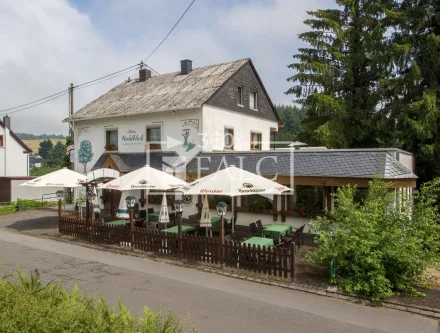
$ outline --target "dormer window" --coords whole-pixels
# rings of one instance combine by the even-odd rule
[[[250,108],[254,110],[257,110],[257,92],[251,92],[249,96],[249,100]]]
[[[240,106],[244,106],[243,103],[243,88],[242,86],[238,86],[237,104]]]

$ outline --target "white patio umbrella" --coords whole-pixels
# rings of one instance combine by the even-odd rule
[[[47,174],[24,183],[19,185],[20,186],[43,187],[59,187],[67,188],[80,187],[87,182],[87,176],[71,170],[67,169],[61,169],[54,172]]]
[[[100,186],[101,189],[110,189],[123,191],[124,190],[147,190],[147,207],[148,205],[148,190],[168,190],[177,189],[187,185],[185,181],[159,170],[153,168],[148,165],[129,173]],[[148,213],[147,215],[147,222],[148,220]]]
[[[116,217],[125,219],[129,218],[129,213],[125,198],[126,198],[124,190],[123,192],[122,190],[121,197],[117,212]]]
[[[203,204],[202,209],[202,211],[200,223],[200,227],[205,227],[206,229],[206,237],[208,234],[208,228],[211,228],[212,226],[211,220],[211,216],[208,199],[207,195],[205,195]],[[211,237],[212,235],[212,229],[211,231]]]
[[[256,194],[265,196],[272,195],[278,195],[291,190],[291,189],[285,186],[258,175],[230,165],[229,167],[195,181],[180,189],[184,194],[199,195],[224,195],[233,197]],[[232,213],[234,216],[234,211],[232,207]]]
[[[164,223],[166,224],[170,222],[168,210],[167,201],[165,193],[163,194],[163,198],[158,222],[160,223]]]

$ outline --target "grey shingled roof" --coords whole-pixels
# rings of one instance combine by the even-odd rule
[[[418,177],[385,150],[324,150],[322,151],[294,151],[294,176],[364,178],[371,179],[377,175],[385,179],[414,179]],[[197,173],[198,162],[200,158],[200,165],[203,169],[202,174],[209,174],[224,168],[224,161],[229,165],[234,165],[257,174],[257,165],[260,160],[260,173],[267,176],[277,174],[281,176],[289,176],[291,172],[290,165],[291,157],[290,152],[282,151],[264,151],[262,152],[206,152],[198,154],[187,166],[187,173]],[[145,164],[145,153],[134,153],[132,154],[116,154],[121,161],[124,169],[120,172],[129,172],[141,167]],[[168,152],[156,152],[151,155],[151,166],[158,169],[162,168],[162,156],[170,156]],[[99,168],[105,160],[101,158],[93,168]],[[240,159],[243,161],[241,165]]]
[[[101,168],[106,159],[109,157],[111,158],[118,168],[120,172],[125,173],[133,171],[142,167],[146,165],[146,157],[145,153],[103,153],[100,157],[93,167],[92,167],[91,171]],[[175,157],[177,153],[173,152],[151,152],[150,155],[149,162],[150,166],[156,169],[162,169],[163,157]]]
[[[136,80],[122,83],[112,89],[97,99],[88,104],[78,111],[71,117],[65,120],[82,120],[116,116],[140,114],[172,110],[195,108],[200,107],[234,74],[244,65],[251,60],[247,58],[239,60],[197,68],[193,69],[189,74],[183,75],[179,72],[168,73],[152,77],[143,82]]]

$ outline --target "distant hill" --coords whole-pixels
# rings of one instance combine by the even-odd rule
[[[36,139],[34,140],[23,140],[24,143],[32,150],[32,154],[34,155],[38,155],[38,153],[40,142],[45,141],[42,139]],[[64,139],[51,139],[54,145],[59,141],[61,141],[64,145]]]
[[[65,138],[65,136],[60,134],[41,134],[37,135],[28,133],[14,133],[22,140],[40,140],[51,139],[64,140]]]

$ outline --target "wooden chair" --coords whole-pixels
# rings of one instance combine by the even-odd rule
[[[255,222],[251,223],[249,225],[250,232],[252,236],[262,237],[261,236],[261,232],[259,231]]]
[[[224,237],[225,242],[228,241],[233,241],[232,235],[230,234],[226,235]]]
[[[189,215],[188,217],[189,221],[189,225],[192,226],[197,226],[199,223],[200,218],[200,214],[192,214],[194,215]]]
[[[235,232],[231,234],[232,240],[239,242],[249,237],[249,234],[245,232],[241,231],[235,231]]]
[[[259,231],[261,235],[264,228],[263,224],[262,224],[261,220],[258,220],[255,222],[258,230],[259,230]]]
[[[161,232],[162,231],[168,228],[167,224],[163,223],[158,223],[158,228]]]
[[[176,224],[176,213],[169,213],[170,223],[171,225],[175,226]]]
[[[301,241],[304,246],[303,230],[304,231],[305,224],[300,227],[301,228],[296,229],[294,233],[287,234],[289,235],[287,236],[292,237],[293,241],[297,244],[298,244],[298,248],[299,250]]]

